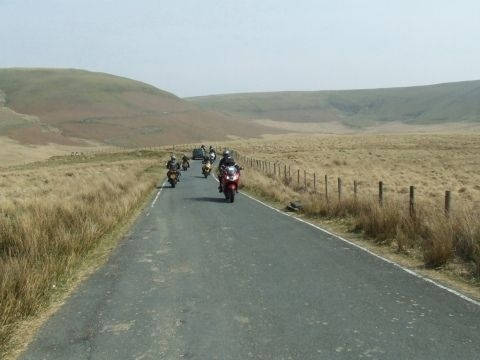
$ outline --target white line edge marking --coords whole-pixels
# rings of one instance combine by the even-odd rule
[[[357,248],[366,252],[371,255],[388,263],[406,272],[407,273],[425,281],[433,285],[459,297],[466,301],[478,306],[480,306],[480,302],[469,297],[457,291],[439,283],[414,271],[407,268],[393,261],[383,257],[377,254],[362,246],[357,244],[331,232],[303,219],[297,217],[280,210],[242,191],[240,191],[241,194],[281,214],[313,227],[327,234],[336,238]],[[220,181],[213,174],[213,178],[218,182]]]
[[[163,180],[165,181],[162,183],[161,187],[157,193],[156,196],[153,201],[151,205],[151,207],[152,209],[155,205],[159,197],[159,196],[161,193],[167,180]]]

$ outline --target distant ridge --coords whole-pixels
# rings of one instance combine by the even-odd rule
[[[270,119],[276,121],[301,122],[338,122],[346,126],[359,129],[391,122],[398,122],[414,125],[428,125],[459,122],[480,123],[480,80],[421,86],[394,88],[358,90],[322,91],[295,91],[215,95],[186,98],[191,102],[205,109],[222,112],[227,114],[240,116],[251,119]]]
[[[229,135],[244,137],[252,136],[267,132],[268,128],[253,125],[246,127],[236,122],[233,118],[214,111],[205,110],[172,94],[145,83],[113,75],[73,69],[36,69],[13,68],[0,70],[0,136],[6,136],[27,144],[43,144],[47,143],[70,144],[80,144],[86,140],[113,145],[132,146],[149,146],[167,144],[195,142],[205,140],[222,140]]]

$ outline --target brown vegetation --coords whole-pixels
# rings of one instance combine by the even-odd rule
[[[312,186],[314,172],[317,177],[317,186],[321,188],[326,173],[331,181],[332,190],[338,178],[342,178],[346,192],[351,192],[353,188],[353,180],[357,181],[359,194],[377,196],[378,182],[383,180],[385,197],[405,196],[407,203],[409,186],[413,185],[416,189],[416,196],[420,199],[427,200],[438,206],[442,206],[444,193],[447,189],[452,191],[453,206],[461,208],[466,204],[480,208],[480,134],[423,134],[399,135],[345,135],[273,136],[263,139],[238,140],[222,144],[234,149],[247,156],[273,163],[281,163],[291,167],[291,176],[295,182],[297,169],[301,169],[301,182],[303,182],[303,170],[307,170],[307,183]]]
[[[157,169],[160,153],[143,153],[108,155],[103,153],[99,157],[80,160],[68,157],[60,157],[44,163],[0,171],[0,348],[6,345],[17,323],[35,314],[47,304],[52,295],[71,275],[89,252],[101,242],[102,238],[124,221],[152,190],[160,174]]]

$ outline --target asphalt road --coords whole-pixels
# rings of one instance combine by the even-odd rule
[[[217,191],[214,180],[200,177],[200,163],[195,163],[175,189],[164,188],[153,206],[149,205],[104,266],[80,286],[59,311],[45,323],[22,359],[352,359],[480,359],[480,307],[414,276],[386,262],[317,229],[274,211],[242,195],[237,196],[234,204],[226,203]]]

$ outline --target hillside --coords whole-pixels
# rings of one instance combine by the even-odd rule
[[[260,133],[269,132],[267,128],[259,126],[246,127],[239,124],[231,117],[212,111],[205,110],[170,93],[163,91],[144,83],[108,74],[68,69],[0,69],[0,136],[6,136],[26,144],[40,144],[53,143],[69,145],[80,144],[85,140],[113,145],[144,146],[191,142],[206,140],[223,140],[227,135],[242,136],[252,136]]]
[[[322,123],[336,122],[354,129],[359,129],[394,122],[399,122],[412,125],[430,125],[463,122],[480,123],[480,80],[424,86],[385,89],[330,91],[253,93],[218,95],[189,98],[188,100],[202,108],[245,117],[251,119],[268,119],[280,122]]]

